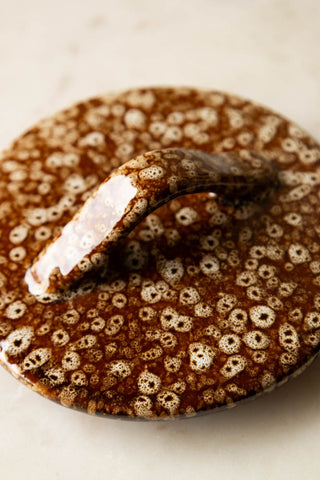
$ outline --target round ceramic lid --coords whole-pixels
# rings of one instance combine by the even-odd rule
[[[42,121],[19,138],[1,155],[0,166],[0,361],[13,375],[49,399],[91,413],[153,419],[187,415],[228,406],[272,388],[303,368],[317,353],[320,340],[320,189],[320,147],[308,134],[280,115],[250,101],[220,92],[181,88],[154,88],[134,90],[85,101]],[[107,256],[88,255],[78,268],[95,274],[63,292],[39,296],[33,294],[25,279],[26,273],[39,254],[45,250],[109,175],[124,164],[142,169],[140,162],[127,162],[149,152],[169,149],[222,154],[221,158],[261,158],[275,166],[277,173],[273,191],[261,201],[255,197],[223,202],[216,191],[188,194],[170,200],[139,222],[131,232],[116,242],[101,273],[96,265]],[[163,159],[148,153],[144,158],[157,163],[152,175],[159,174]],[[120,195],[115,189],[112,200],[115,208]],[[81,233],[86,242],[91,231]],[[61,249],[61,258],[69,255]]]

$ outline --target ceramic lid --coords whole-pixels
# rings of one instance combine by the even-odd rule
[[[119,415],[152,419],[188,415],[227,406],[272,388],[303,368],[317,353],[320,340],[319,166],[320,146],[304,131],[280,115],[250,101],[224,93],[183,88],[154,88],[135,90],[88,100],[44,120],[20,137],[3,153],[0,163],[0,329],[1,363],[18,378],[46,397],[90,413]],[[38,296],[26,282],[26,274],[71,221],[82,206],[96,197],[99,186],[120,174],[137,175],[148,206],[141,217],[131,217],[131,227],[116,236],[112,246],[98,252],[89,250],[77,262],[78,284],[57,285]],[[228,186],[245,161],[251,163],[250,170],[241,170],[249,184],[252,170],[272,167],[272,177],[261,189],[261,198],[255,193],[244,198],[234,189],[229,197],[220,187],[207,192],[195,187],[176,198],[168,196],[161,207],[150,200],[150,192],[162,177],[168,179],[181,160],[189,160],[188,186],[195,163],[190,151],[219,155],[227,164],[230,158],[237,163],[227,178]],[[93,230],[90,223],[79,234],[80,241],[90,245]],[[119,207],[120,191],[115,188],[110,196],[113,209]],[[69,259],[73,252],[62,246],[56,253],[58,259]],[[170,176],[158,175],[169,166],[163,152],[171,153]],[[94,213],[93,220],[103,233],[106,222]],[[142,172],[153,168],[151,177]]]

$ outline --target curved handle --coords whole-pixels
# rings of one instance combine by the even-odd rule
[[[247,199],[261,201],[277,186],[277,170],[273,162],[256,153],[252,153],[242,156],[238,153],[210,154],[195,150],[179,149],[165,149],[149,152],[126,163],[113,172],[97,189],[73,218],[63,229],[61,234],[55,239],[40,253],[26,273],[25,280],[31,293],[35,295],[41,295],[45,293],[56,292],[69,286],[83,276],[88,266],[94,268],[103,262],[103,255],[121,238],[127,234],[150,213],[173,198],[186,194],[208,191],[213,192],[227,200],[235,202],[239,199]]]

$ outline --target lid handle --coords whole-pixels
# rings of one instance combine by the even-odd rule
[[[277,169],[274,162],[257,153],[247,151],[216,154],[211,154],[195,150],[172,148],[152,151],[139,156],[116,169],[95,191],[57,237],[38,255],[26,273],[25,280],[31,293],[35,295],[42,295],[46,293],[56,293],[84,277],[86,271],[101,267],[111,247],[127,234],[150,213],[165,203],[176,197],[187,194],[207,191],[215,193],[221,200],[236,203],[240,200],[247,199],[261,202],[275,189],[278,183]]]

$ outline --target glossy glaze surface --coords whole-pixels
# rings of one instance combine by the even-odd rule
[[[59,295],[68,288],[85,281],[87,271],[92,278],[94,271],[108,273],[108,256],[114,246],[148,215],[164,204],[177,197],[187,194],[203,192],[214,192],[220,202],[228,202],[234,205],[246,200],[262,203],[278,187],[278,171],[273,162],[253,152],[214,155],[195,150],[177,149],[163,149],[147,153],[127,162],[108,177],[88,199],[80,210],[63,229],[60,235],[40,253],[26,273],[25,280],[31,294],[39,296],[52,293]]]
[[[270,388],[301,368],[317,352],[320,339],[319,168],[319,146],[303,131],[280,116],[251,102],[216,92],[204,92],[188,89],[155,89],[128,92],[84,102],[44,121],[21,137],[3,155],[1,161],[0,219],[1,291],[1,362],[14,374],[47,397],[92,413],[107,413],[149,418],[185,415],[233,403]],[[263,203],[249,202],[236,205],[219,205],[213,195],[205,193],[188,195],[171,201],[149,216],[117,246],[109,260],[107,277],[93,280],[79,286],[76,294],[53,299],[50,295],[40,301],[28,292],[24,277],[31,263],[62,229],[108,174],[130,159],[151,150],[169,148],[189,148],[210,152],[255,151],[274,161],[279,171],[280,186],[275,196]]]

